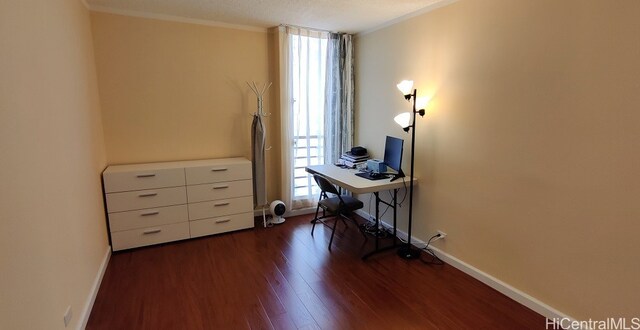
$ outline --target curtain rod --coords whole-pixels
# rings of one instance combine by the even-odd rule
[[[310,30],[318,32],[324,32],[338,34],[348,34],[346,33],[340,32],[314,28],[307,27],[294,25],[288,24],[281,24],[278,26],[283,27],[291,27],[295,28],[304,29]]]

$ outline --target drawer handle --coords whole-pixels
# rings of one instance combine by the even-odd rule
[[[155,177],[157,175],[155,174],[151,173],[153,174],[140,174],[136,176],[139,178]]]
[[[159,233],[163,230],[159,229],[153,229],[151,230],[146,230],[142,233],[145,235]]]
[[[151,197],[156,196],[159,194],[157,193],[146,193],[144,194],[139,194],[139,197]]]
[[[141,213],[140,216],[149,216],[156,215],[160,213],[159,211],[151,211],[153,212]]]
[[[228,202],[225,202],[221,203],[217,203],[213,205],[216,207],[221,206],[225,206],[231,204]]]
[[[211,169],[211,171],[216,172],[227,171],[227,168],[215,168]]]
[[[220,186],[214,186],[213,188],[214,190],[219,189],[225,189],[230,187],[227,185],[222,185]]]
[[[216,220],[215,223],[217,224],[229,222],[232,220],[229,218],[224,219]]]

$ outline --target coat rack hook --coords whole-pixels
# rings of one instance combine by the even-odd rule
[[[272,84],[272,82],[267,83],[263,84],[262,89],[259,89],[258,86],[255,81],[252,81],[251,84],[247,81],[246,83],[256,96],[257,98],[257,102],[258,108],[256,113],[260,116],[263,117],[267,117],[271,115],[271,113],[267,114],[264,110],[263,105],[263,96],[270,87]]]

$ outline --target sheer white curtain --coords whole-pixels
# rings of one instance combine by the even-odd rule
[[[311,206],[315,201],[318,191],[312,178],[305,172],[304,168],[309,165],[324,164],[324,131],[325,85],[327,54],[327,47],[328,33],[287,26],[280,27],[281,109],[282,133],[282,194],[285,202],[293,210]]]
[[[279,29],[280,56],[281,126],[282,178],[281,183],[283,200],[292,211],[315,204],[319,191],[312,178],[304,171],[305,166],[336,162],[342,152],[349,149],[353,140],[353,55],[350,35],[337,34],[281,25]]]

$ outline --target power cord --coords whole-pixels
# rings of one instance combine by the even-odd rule
[[[385,228],[381,229],[377,229],[375,225],[375,222],[368,220],[364,223],[359,225],[360,229],[363,233],[371,235],[375,237],[376,236],[379,238],[385,238],[390,237],[392,236],[390,232]]]
[[[371,208],[373,204],[372,203],[372,199],[374,195],[373,193],[370,193],[369,198],[368,209],[367,211],[370,216],[372,212]],[[388,205],[386,205],[383,211],[380,213],[379,218],[382,219],[383,217],[389,209],[391,207]]]
[[[442,235],[440,234],[436,234],[429,239],[424,248],[419,249],[424,251],[431,257],[430,260],[425,260],[425,259],[421,257],[420,259],[423,263],[427,264],[440,265],[444,265],[445,263],[444,261],[437,256],[433,250],[429,248],[430,244],[434,239],[442,237]],[[400,237],[397,237],[401,242],[406,243],[408,241]]]
[[[431,256],[430,260],[425,260],[425,259],[421,257],[420,260],[424,263],[426,264],[443,265],[445,264],[443,260],[438,257],[433,250],[429,248],[429,246],[432,240],[436,238],[440,238],[442,235],[439,233],[430,238],[427,243],[425,247],[422,250],[426,252],[429,256]]]
[[[376,235],[381,238],[392,236],[392,234],[384,225],[382,231],[375,227],[375,222],[368,219],[366,223],[360,225],[362,231],[369,234]],[[431,257],[429,261],[421,257],[420,259],[424,264],[445,265],[444,261],[437,256],[433,250],[429,248],[431,241],[442,236],[442,235],[438,233],[430,238],[424,248],[420,249],[427,253]],[[401,177],[404,188],[404,193],[402,199],[396,205],[401,208],[408,194],[407,187],[406,177]],[[371,214],[371,210],[373,194],[372,192],[369,197],[368,210],[368,214]],[[380,215],[381,219],[391,207],[387,205]],[[397,236],[396,237],[402,242],[407,244],[407,241]],[[389,190],[389,197],[393,200],[393,196]]]
[[[397,202],[398,207],[402,207],[402,205],[404,202],[408,194],[407,191],[407,187],[405,178],[407,177],[402,177],[402,180],[404,188],[404,194],[402,199],[398,204]]]

